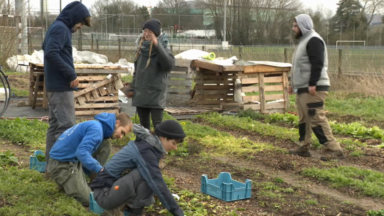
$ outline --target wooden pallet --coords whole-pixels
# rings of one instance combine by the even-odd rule
[[[109,77],[105,73],[104,75],[96,74],[82,74],[82,76],[78,76],[79,82],[80,82],[78,88],[79,90],[74,93],[75,106],[75,110],[76,116],[90,116],[98,114],[103,112],[116,113],[116,114],[120,112],[118,94],[118,90],[122,88],[123,86],[119,73]]]
[[[188,68],[191,61],[189,61],[177,59],[175,65],[172,70],[168,75],[167,88],[167,106],[185,106],[187,102],[191,99],[191,91],[193,80],[194,73],[190,73]]]
[[[196,114],[200,114],[208,112],[210,112],[210,110],[206,109],[202,109],[190,107],[166,107],[165,110],[167,112],[174,115],[181,115]]]

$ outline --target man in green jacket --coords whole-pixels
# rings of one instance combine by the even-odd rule
[[[166,96],[168,75],[175,63],[174,57],[168,47],[168,40],[165,33],[161,33],[161,24],[159,20],[155,19],[149,19],[143,26],[144,33],[136,40],[137,48],[134,65],[135,65],[135,70],[132,85],[127,97],[133,97],[132,102],[132,106],[137,106],[137,112],[139,116],[141,125],[150,130],[150,115],[154,127],[162,122],[163,111],[166,104]]]

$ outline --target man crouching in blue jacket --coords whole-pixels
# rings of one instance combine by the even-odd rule
[[[176,216],[183,216],[184,214],[170,192],[162,176],[159,166],[159,160],[169,151],[177,149],[178,143],[182,143],[186,135],[178,122],[173,120],[167,120],[156,126],[155,132],[151,133],[145,128],[140,125],[134,125],[133,131],[136,136],[136,140],[129,142],[126,146],[113,156],[111,160],[106,164],[104,168],[90,185],[94,193],[94,197],[100,207],[108,210],[101,215],[122,215],[121,209],[130,212],[130,215],[142,215],[144,207],[154,203],[153,193],[156,194],[163,206]],[[124,175],[128,171],[129,173]]]
[[[107,138],[120,139],[132,131],[133,125],[131,120],[126,113],[115,114],[107,113],[102,113],[95,116],[95,120],[88,121],[77,124],[65,131],[57,140],[50,151],[50,155],[48,171],[51,177],[66,194],[73,197],[87,207],[89,206],[89,195],[91,191],[87,184],[84,173],[88,175],[92,175],[96,176],[100,172],[107,161],[111,151],[111,146]]]

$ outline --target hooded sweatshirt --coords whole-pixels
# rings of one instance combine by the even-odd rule
[[[166,153],[159,138],[153,135],[145,128],[140,125],[134,125],[133,131],[136,136],[136,141],[131,141],[122,149],[111,158],[105,166],[104,169],[91,184],[90,186],[92,190],[96,188],[111,188],[115,181],[122,177],[122,173],[128,169],[132,170],[137,168],[142,176],[144,178],[148,185],[157,196],[164,207],[170,211],[173,215],[182,216],[184,214],[170,192],[162,176],[159,166],[159,161],[163,156]]]
[[[150,53],[150,41],[144,41],[141,46],[139,51],[139,55],[137,59],[134,63],[135,69],[131,91],[134,91],[134,95],[132,101],[132,106],[150,108],[164,109],[166,104],[166,95],[168,75],[175,63],[174,57],[168,47],[168,40],[166,34],[164,33],[158,37],[158,45],[157,47],[153,45],[152,51]],[[137,46],[142,36],[141,34],[136,42]],[[150,64],[147,66],[148,59],[150,59]]]
[[[325,47],[325,43],[319,34],[317,34],[313,28],[313,24],[312,20],[309,15],[304,14],[296,16],[296,20],[302,34],[297,47],[294,55],[292,72],[291,81],[291,86],[299,93],[308,92],[308,86],[316,86],[316,91],[328,91],[330,84],[327,72],[328,68],[328,60],[327,51]]]
[[[46,91],[53,92],[74,91],[70,87],[70,82],[76,79],[77,76],[75,72],[72,51],[72,34],[71,29],[77,24],[84,21],[90,14],[87,8],[81,3],[76,1],[67,5],[50,27],[47,32],[42,47],[44,51],[44,68]]]
[[[116,119],[116,115],[109,113],[102,113],[95,116],[95,120],[88,121],[77,124],[67,130],[61,135],[53,146],[50,152],[50,156],[51,158],[61,162],[74,162],[72,163],[80,162],[87,170],[98,173],[102,168],[98,161],[91,156],[98,148],[104,139],[108,138],[112,136],[115,129]]]

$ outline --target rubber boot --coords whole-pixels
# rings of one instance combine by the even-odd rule
[[[305,146],[301,146],[294,150],[290,150],[289,152],[290,154],[299,156],[304,157],[311,157],[311,154],[309,150],[309,146],[307,145]]]
[[[330,143],[325,143],[323,147],[323,152],[324,156],[320,158],[322,159],[320,160],[328,161],[326,160],[338,159],[342,159],[344,158],[344,154],[342,148],[341,148],[339,143],[337,142],[334,142]]]

